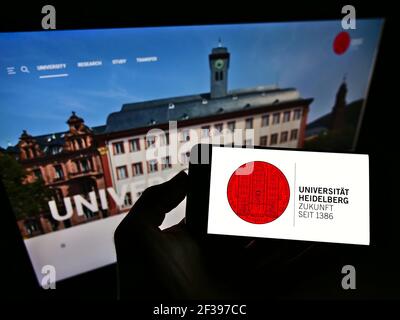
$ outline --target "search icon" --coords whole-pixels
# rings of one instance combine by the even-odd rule
[[[20,70],[22,71],[20,72],[26,73],[30,73],[30,72],[27,66],[21,66]]]

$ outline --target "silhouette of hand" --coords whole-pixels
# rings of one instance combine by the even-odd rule
[[[185,198],[188,187],[188,175],[182,171],[169,181],[146,189],[127,215],[116,229],[114,237],[117,256],[119,298],[151,299],[164,298],[174,299],[227,298],[249,297],[258,295],[257,286],[262,278],[269,272],[274,273],[274,262],[281,263],[282,259],[287,260],[287,250],[276,240],[260,239],[256,242],[247,238],[234,239],[229,237],[218,241],[209,242],[205,241],[201,243],[189,233],[183,219],[179,224],[164,230],[159,229],[167,213],[177,206]],[[266,290],[260,288],[264,296]]]

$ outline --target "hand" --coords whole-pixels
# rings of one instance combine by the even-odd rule
[[[252,292],[257,295],[256,285],[260,283],[260,277],[265,277],[266,272],[272,272],[271,266],[282,261],[283,254],[282,245],[275,240],[250,240],[246,238],[221,240],[213,243],[205,242],[201,244],[190,235],[183,220],[178,224],[162,231],[159,228],[168,212],[174,208],[185,198],[188,184],[188,176],[182,171],[172,179],[162,184],[147,188],[115,231],[114,237],[117,256],[119,294],[119,298],[154,299],[161,298],[184,299],[236,298],[240,296],[250,297]],[[262,287],[260,292],[266,291]]]
[[[158,228],[162,223],[166,214],[178,205],[186,197],[187,183],[187,173],[181,172],[168,182],[147,188],[118,227],[115,233],[115,243],[117,256],[120,298],[139,298],[143,299],[166,298],[199,298],[213,296],[212,287],[206,273],[202,253],[197,244],[188,233],[183,220],[178,224],[168,229],[162,231]]]

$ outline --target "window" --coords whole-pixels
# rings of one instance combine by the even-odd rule
[[[190,141],[190,133],[188,129],[184,129],[182,132],[182,140],[183,142]]]
[[[37,179],[43,179],[43,177],[40,169],[37,169],[33,170],[34,175],[36,178]]]
[[[288,122],[290,121],[290,117],[291,113],[290,111],[285,111],[283,117],[283,122]]]
[[[33,158],[33,154],[30,148],[23,148],[25,152],[26,156],[26,158]]]
[[[269,115],[263,115],[262,118],[262,127],[265,127],[269,125],[269,117],[270,119]]]
[[[117,179],[120,180],[128,178],[128,176],[127,167],[125,166],[121,166],[116,168],[117,174]]]
[[[113,149],[114,155],[116,155],[123,154],[124,152],[124,145],[122,141],[114,143],[113,144]]]
[[[203,126],[201,129],[201,136],[204,137],[208,137],[210,133],[210,126]]]
[[[131,152],[135,152],[140,151],[140,142],[139,138],[137,138],[129,140],[130,153]]]
[[[221,133],[223,129],[223,125],[222,123],[218,123],[214,125],[215,129],[216,129],[217,133]]]
[[[146,148],[149,148],[155,146],[155,141],[156,137],[154,136],[146,136],[145,141],[146,139]]]
[[[295,109],[294,112],[293,120],[298,120],[300,119],[302,114],[302,110],[300,109]]]
[[[273,124],[279,124],[280,122],[280,113],[274,113],[273,116]]]
[[[298,136],[298,129],[293,129],[292,131],[291,129],[290,140],[297,140]]]
[[[135,176],[142,175],[143,173],[143,167],[141,162],[137,162],[139,163],[133,163],[132,166],[132,175]]]
[[[31,235],[40,230],[39,226],[37,221],[33,220],[25,220],[24,223],[24,225],[28,234]]]
[[[75,167],[75,172],[73,173],[79,173],[81,172],[81,168],[80,165],[79,160],[74,160],[73,163]]]
[[[245,128],[248,129],[252,129],[253,127],[253,118],[247,118],[245,121]]]
[[[164,145],[169,145],[169,134],[170,133],[166,132],[165,133],[160,135],[160,137],[161,145],[166,146]]]
[[[81,161],[80,159],[80,163],[82,170],[82,172],[87,172],[91,171],[91,163],[89,159],[82,159]]]
[[[243,145],[246,146],[252,146],[253,144],[253,143],[252,139],[248,139],[244,140],[244,141]]]
[[[151,160],[147,162],[148,172],[149,173],[157,172],[158,170],[158,165],[157,160],[153,159],[155,160]]]
[[[77,139],[78,145],[78,149],[83,149],[84,147],[83,143],[83,139]]]
[[[95,217],[96,217],[97,213],[96,212],[92,212],[90,209],[85,206],[83,206],[83,212],[86,219],[91,219]]]
[[[62,148],[57,146],[54,146],[50,148],[50,153],[53,155],[59,154],[62,150]]]
[[[229,129],[232,133],[235,129],[235,121],[231,121],[227,123],[228,130]]]
[[[276,134],[272,134],[270,140],[270,145],[274,145],[278,143],[278,134],[274,133]]]
[[[132,206],[132,197],[131,192],[127,192],[124,199],[124,206]]]
[[[223,73],[222,71],[219,71],[215,72],[215,79],[216,81],[220,81],[223,80]]]
[[[260,146],[267,146],[267,136],[261,136],[260,139]]]
[[[58,180],[64,179],[64,173],[61,165],[56,165],[54,166],[55,172],[55,179]]]
[[[171,157],[169,156],[162,158],[161,169],[164,170],[172,167],[171,162]]]
[[[283,131],[285,132],[281,132],[281,134],[280,143],[284,143],[287,142],[288,138],[288,131]]]

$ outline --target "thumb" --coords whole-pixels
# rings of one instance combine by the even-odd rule
[[[188,178],[187,174],[183,171],[182,171],[168,181],[164,183],[147,188],[136,202],[127,215],[122,221],[117,229],[130,231],[137,224],[141,225],[145,224],[151,227],[158,228],[162,223],[166,214],[178,205],[185,197],[187,192]]]

